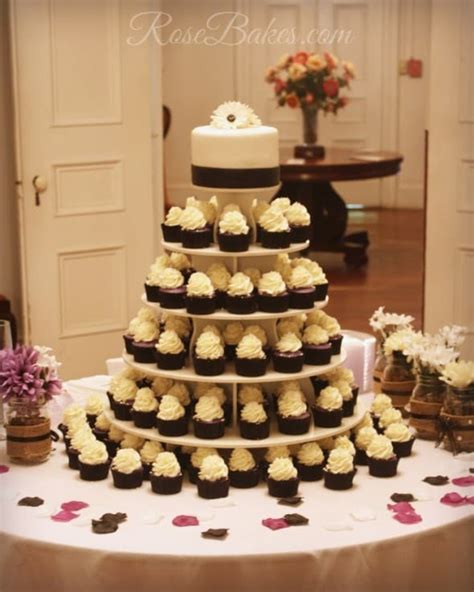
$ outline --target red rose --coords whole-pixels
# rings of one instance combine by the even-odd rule
[[[298,107],[299,105],[298,97],[295,95],[288,95],[286,100],[289,107],[294,108]]]
[[[309,55],[308,53],[304,51],[299,51],[301,52],[297,52],[293,58],[293,61],[301,64],[305,65]]]
[[[339,87],[338,81],[335,79],[331,78],[326,80],[323,83],[323,90],[328,97],[333,97],[337,95]]]
[[[280,79],[276,79],[274,85],[274,90],[275,94],[280,94],[281,91],[285,89],[287,85],[284,81]]]

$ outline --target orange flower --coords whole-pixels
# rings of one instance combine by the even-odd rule
[[[299,106],[299,101],[297,96],[293,94],[289,94],[286,98],[287,105],[292,108],[295,108]]]
[[[305,65],[309,55],[307,52],[303,51],[299,51],[294,55],[293,60],[295,63],[299,63]]]

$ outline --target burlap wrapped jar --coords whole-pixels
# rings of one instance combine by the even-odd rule
[[[393,406],[401,411],[405,417],[408,415],[407,408],[412,392],[415,386],[415,377],[411,366],[408,362],[406,356],[402,353],[398,351],[394,351],[388,358],[388,362],[382,374],[381,387],[382,392],[391,397]]]
[[[34,464],[43,462],[48,459],[51,451],[51,426],[46,407],[42,402],[32,401],[26,402],[20,399],[12,399],[8,403],[5,427],[6,433],[6,448],[7,454],[11,461],[26,464]]]
[[[409,404],[409,409],[410,417],[409,422],[410,426],[416,430],[417,436],[422,439],[435,440],[439,439],[440,429],[440,423],[439,416],[446,395],[447,385],[440,380],[439,374],[424,372],[418,372],[416,378],[416,384],[411,396]]]
[[[444,445],[455,454],[462,452],[474,452],[474,383],[465,388],[457,388],[449,385],[445,402],[440,414],[440,425],[441,429],[440,433],[439,442],[443,441]]]

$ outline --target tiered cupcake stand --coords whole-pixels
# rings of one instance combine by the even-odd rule
[[[353,416],[343,419],[342,425],[336,428],[323,428],[312,426],[306,434],[295,436],[285,435],[278,431],[276,419],[272,419],[270,436],[262,440],[250,440],[241,438],[239,434],[237,400],[238,384],[259,383],[266,384],[264,389],[269,395],[280,382],[298,380],[311,406],[314,399],[314,393],[310,378],[323,374],[341,365],[346,358],[343,348],[340,356],[333,356],[330,364],[322,366],[305,365],[300,373],[288,374],[272,371],[270,364],[265,375],[258,377],[244,377],[236,374],[233,363],[227,362],[225,373],[217,376],[202,376],[195,373],[190,360],[183,369],[170,371],[158,369],[154,364],[136,363],[131,355],[123,352],[123,359],[126,364],[152,378],[161,377],[190,383],[213,382],[223,387],[233,407],[232,425],[226,428],[225,436],[214,440],[200,439],[191,434],[179,437],[165,437],[155,429],[136,428],[132,422],[117,420],[111,411],[107,412],[110,421],[126,433],[131,433],[146,439],[158,441],[176,446],[229,448],[264,448],[283,445],[294,445],[338,435],[352,428],[360,422],[366,409],[362,403],[357,403]],[[286,249],[267,249],[253,243],[248,251],[233,253],[221,251],[216,243],[205,249],[187,249],[176,243],[161,241],[165,251],[183,253],[190,257],[194,269],[204,272],[211,263],[224,262],[232,273],[251,267],[257,267],[262,273],[273,269],[276,255],[280,253],[297,253],[307,248],[309,243],[292,244]],[[268,313],[259,311],[242,317],[221,309],[209,315],[191,315],[184,309],[167,310],[154,303],[148,302],[144,294],[141,299],[145,304],[156,309],[158,313],[166,312],[177,316],[193,318],[193,331],[190,342],[190,352],[204,326],[211,323],[223,327],[233,321],[240,321],[245,326],[258,323],[265,331],[271,347],[277,340],[276,324],[279,319],[324,308],[329,300],[316,302],[312,310],[289,310],[283,313]],[[238,202],[247,218],[255,236],[255,223],[247,190],[219,194],[218,210],[221,211],[225,204]],[[273,189],[267,192],[268,196],[273,195]]]

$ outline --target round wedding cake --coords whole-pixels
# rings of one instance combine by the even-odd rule
[[[210,125],[193,128],[191,139],[192,180],[194,185],[203,187],[239,189],[274,187],[280,183],[279,168],[278,131],[273,127],[261,125],[260,119],[256,116],[251,108],[236,102],[226,102],[217,108],[211,117]]]

